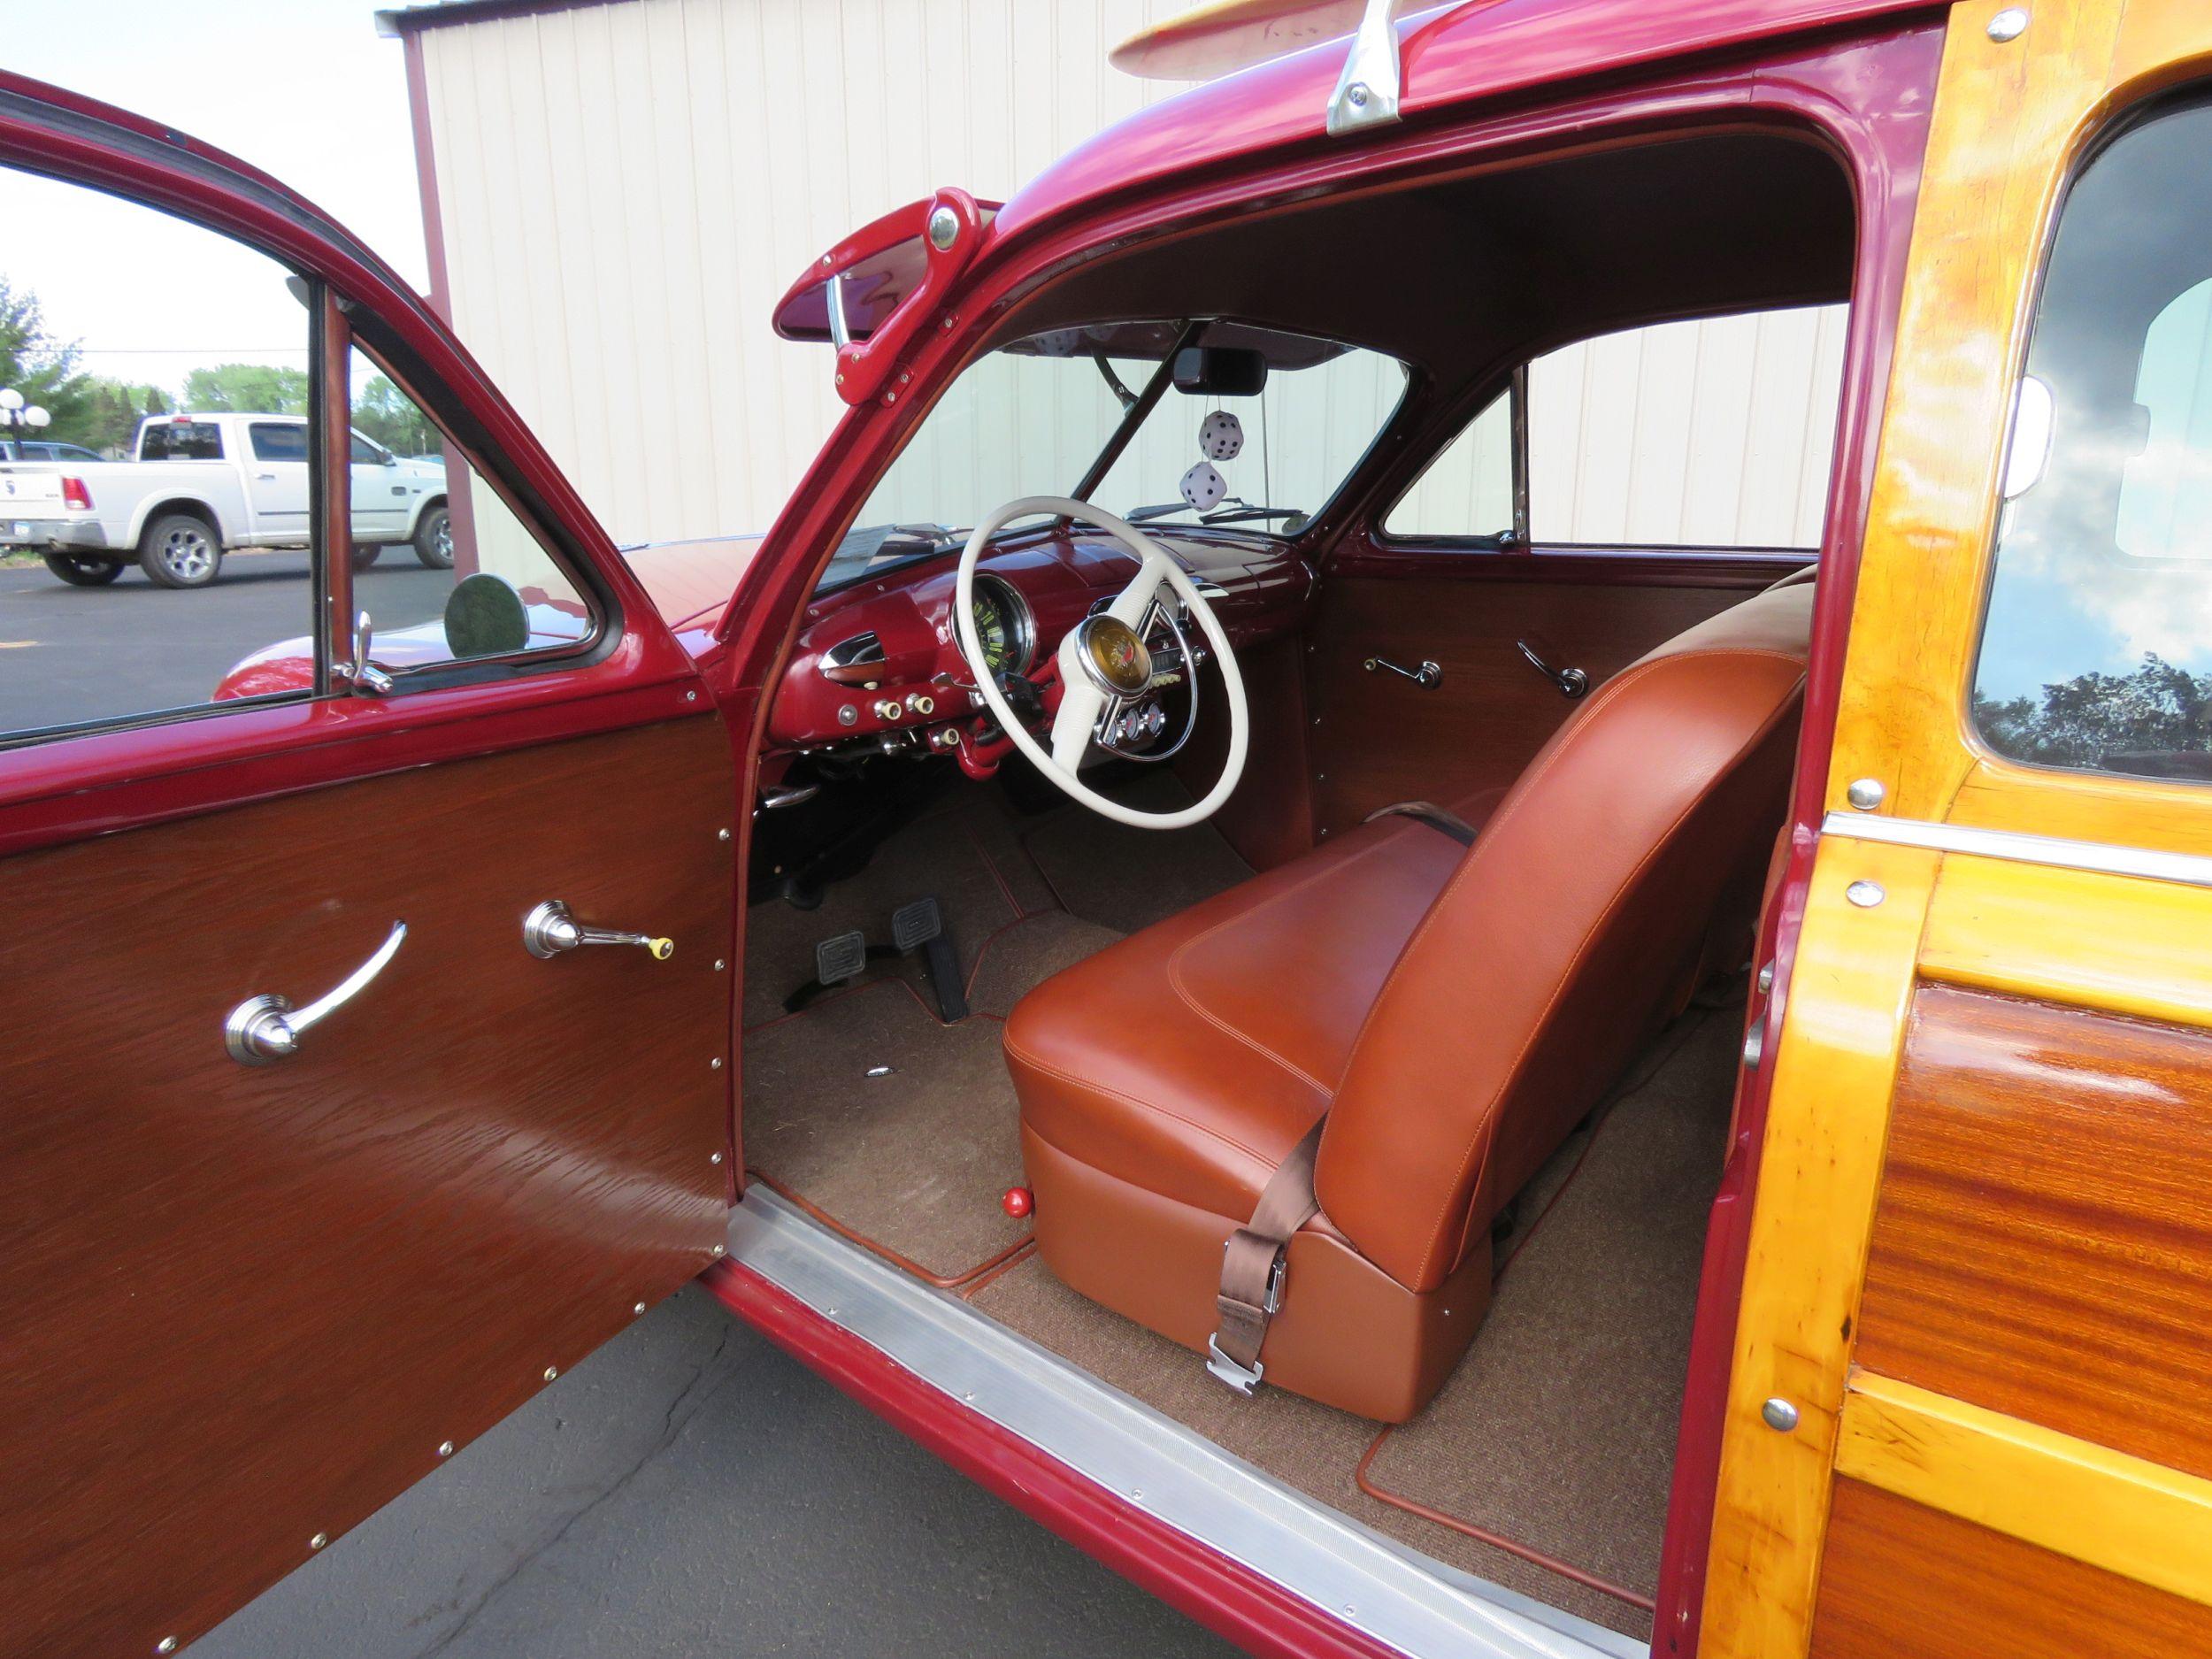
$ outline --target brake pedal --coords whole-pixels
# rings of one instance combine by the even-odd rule
[[[891,918],[895,948],[902,953],[921,950],[942,1022],[949,1024],[965,1018],[969,1012],[953,943],[945,930],[940,902],[934,895],[926,895],[899,907]]]

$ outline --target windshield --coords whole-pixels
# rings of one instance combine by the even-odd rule
[[[1263,386],[1249,396],[1187,392],[1164,381],[1148,412],[1141,404],[1184,326],[1172,323],[1132,323],[1058,332],[1015,342],[972,364],[947,392],[874,490],[818,583],[818,592],[959,545],[984,515],[1023,495],[1072,495],[1118,443],[1125,445],[1085,498],[1140,525],[1217,525],[1278,536],[1294,534],[1333,495],[1398,407],[1407,386],[1403,365],[1379,353],[1290,334],[1229,325],[1201,326],[1189,339],[1262,352],[1270,363]]]

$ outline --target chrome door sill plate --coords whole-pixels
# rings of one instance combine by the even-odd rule
[[[726,1255],[833,1324],[861,1338],[936,1388],[1175,1528],[1371,1636],[1410,1655],[1471,1659],[1645,1659],[1648,1648],[1632,1639],[1430,1559],[1329,1509],[944,1293],[934,1290],[821,1227],[757,1183],[731,1212]]]

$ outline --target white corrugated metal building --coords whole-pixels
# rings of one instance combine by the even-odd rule
[[[770,328],[772,308],[800,270],[852,228],[947,183],[999,199],[1077,142],[1178,88],[1125,76],[1106,62],[1112,45],[1189,0],[460,0],[389,15],[406,48],[434,299],[621,543],[765,529],[838,416],[826,347],[781,342]],[[1812,546],[1818,539],[1844,334],[1840,307],[1656,327],[1568,349],[1533,365],[1529,390],[1532,526],[1538,541]],[[1497,529],[1506,486],[1468,444],[1443,458],[1393,515],[1395,528]],[[1331,403],[1371,434],[1394,386],[1333,388]],[[1088,451],[1038,460],[1023,476],[1078,476]]]

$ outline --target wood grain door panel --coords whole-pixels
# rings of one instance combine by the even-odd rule
[[[710,716],[439,764],[19,856],[0,864],[0,983],[6,990],[0,1101],[0,1581],[8,1586],[0,1654],[152,1653],[169,1636],[185,1642],[404,1488],[710,1261],[726,1226],[731,983],[733,770],[726,732]],[[411,933],[383,974],[274,1065],[244,1067],[225,1052],[225,1014],[253,993],[318,997],[365,958],[399,919]],[[563,898],[582,920],[672,936],[672,960],[604,947],[541,961],[521,946],[522,916],[542,899]]]
[[[1525,659],[1515,642],[1528,639],[1555,667],[1581,667],[1592,687],[1680,632],[1747,596],[1743,588],[1405,576],[1356,576],[1324,580],[1310,644],[1308,680],[1317,834],[1340,833],[1381,806],[1414,798],[1449,803],[1481,791],[1509,786],[1576,706]],[[1371,656],[1414,668],[1431,659],[1443,670],[1441,683],[1425,689],[1394,674],[1364,670]]]

